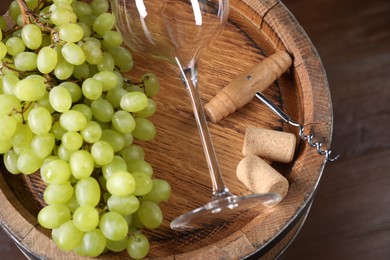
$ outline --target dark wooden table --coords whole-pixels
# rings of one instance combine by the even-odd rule
[[[390,0],[343,0],[284,0],[283,2],[292,12],[311,38],[321,57],[328,75],[334,107],[334,133],[332,151],[341,155],[341,159],[335,163],[327,165],[309,216],[302,230],[283,257],[284,260],[297,259],[390,259],[390,46]],[[0,230],[0,258],[16,260],[25,258],[6,235]],[[5,8],[2,0],[1,11]]]

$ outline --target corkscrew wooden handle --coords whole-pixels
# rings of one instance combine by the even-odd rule
[[[257,91],[262,91],[267,88],[291,66],[292,60],[289,54],[284,51],[279,51],[274,54],[266,58],[255,66],[241,74],[234,80],[225,87],[212,99],[204,107],[205,113],[212,122],[216,123],[246,104],[254,97]]]

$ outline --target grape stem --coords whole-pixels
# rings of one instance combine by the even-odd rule
[[[23,0],[17,0],[18,4],[20,8],[23,21],[24,24],[28,24],[31,23],[29,17],[31,16],[29,15],[28,14],[28,10],[29,10],[25,1]]]

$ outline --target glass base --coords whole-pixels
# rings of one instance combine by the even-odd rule
[[[250,210],[261,212],[264,207],[270,207],[275,205],[281,200],[281,196],[276,193],[268,193],[266,194],[255,194],[244,196],[238,196],[232,195],[225,197],[215,198],[205,205],[186,213],[182,214],[171,222],[170,226],[173,230],[180,231],[184,231],[200,229],[214,225],[214,226],[230,220]]]

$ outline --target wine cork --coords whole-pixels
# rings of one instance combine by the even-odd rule
[[[211,122],[216,123],[235,111],[248,103],[254,96],[257,91],[262,91],[266,89],[290,67],[292,63],[292,58],[286,51],[278,51],[260,62],[260,63],[244,72],[226,86],[211,99],[204,107],[205,112]]]
[[[290,133],[267,129],[252,127],[248,127],[246,130],[242,152],[244,156],[249,155],[257,155],[261,158],[279,162],[288,163],[292,161],[294,156],[295,149],[296,143],[296,137],[294,134]]]
[[[277,193],[281,195],[282,199],[286,196],[289,188],[289,184],[287,179],[278,172],[267,163],[259,157],[255,155],[250,155],[243,158],[238,165],[236,174],[239,180],[249,189],[253,192],[261,194],[264,193]]]

